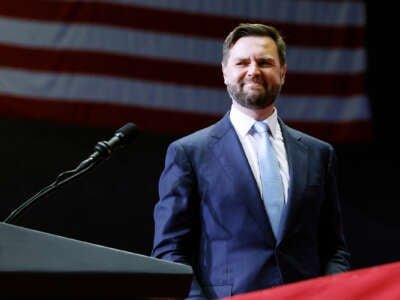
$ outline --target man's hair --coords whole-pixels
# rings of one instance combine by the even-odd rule
[[[286,46],[282,36],[276,28],[262,24],[241,23],[229,33],[224,42],[223,47],[223,53],[222,62],[225,66],[228,59],[230,50],[240,38],[250,36],[269,37],[273,39],[277,46],[280,63],[283,66],[286,62]]]

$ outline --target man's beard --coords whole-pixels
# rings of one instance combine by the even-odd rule
[[[234,85],[227,85],[227,90],[232,99],[236,101],[240,105],[247,108],[252,109],[262,109],[267,107],[273,104],[280,93],[281,87],[280,85],[276,85],[269,90],[258,93],[249,93],[244,91],[242,87],[238,84]]]

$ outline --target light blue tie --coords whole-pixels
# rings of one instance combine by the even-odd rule
[[[279,167],[275,152],[268,136],[269,134],[269,128],[267,124],[262,122],[256,122],[253,126],[255,131],[254,137],[256,141],[256,149],[261,180],[263,200],[275,237],[277,237],[281,218],[282,211],[284,204],[284,192],[282,180],[279,169]]]

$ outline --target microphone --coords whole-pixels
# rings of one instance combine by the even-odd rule
[[[138,133],[138,129],[136,125],[132,123],[128,123],[116,131],[114,135],[110,140],[106,141],[101,141],[96,144],[94,148],[95,152],[91,154],[89,158],[83,161],[79,165],[76,170],[78,171],[83,169],[87,167],[92,164],[97,164],[105,159],[109,158],[113,151],[118,150],[116,149],[122,148],[131,143]]]
[[[81,162],[75,169],[64,172],[58,175],[55,181],[41,190],[19,206],[2,222],[6,223],[10,223],[20,215],[24,211],[38,200],[46,196],[57,188],[85,173],[92,169],[93,167],[109,157],[115,150],[123,147],[131,143],[138,133],[138,129],[134,123],[127,123],[115,132],[114,136],[109,141],[100,141],[94,146],[95,151],[89,158]]]

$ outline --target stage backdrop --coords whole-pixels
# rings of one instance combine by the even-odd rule
[[[8,117],[21,117],[95,126],[117,126],[129,120],[135,120],[141,128],[155,132],[186,133],[207,125],[219,118],[229,107],[230,101],[223,84],[220,64],[222,40],[234,26],[244,22],[260,22],[276,26],[286,39],[288,46],[288,77],[278,102],[279,114],[290,124],[331,142],[359,142],[371,139],[370,109],[364,86],[366,67],[365,32],[366,16],[364,1],[286,1],[264,0],[241,1],[219,0],[192,0],[170,1],[128,0],[69,1],[51,0],[2,0],[0,7],[0,115]]]

